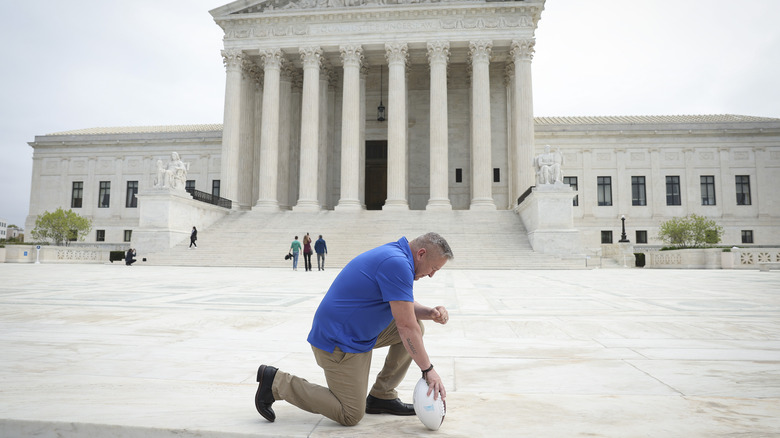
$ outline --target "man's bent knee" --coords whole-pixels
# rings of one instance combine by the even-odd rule
[[[344,426],[355,426],[361,421],[365,414],[365,407],[361,410],[345,409],[344,415],[338,422]]]

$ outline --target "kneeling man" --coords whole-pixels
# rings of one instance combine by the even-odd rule
[[[324,371],[328,387],[322,387],[268,365],[260,365],[257,376],[258,388],[255,398],[256,409],[267,421],[274,421],[276,417],[271,405],[277,400],[284,400],[306,411],[321,414],[345,426],[356,425],[366,413],[375,414],[414,415],[414,406],[400,401],[395,388],[401,383],[412,361],[420,368],[436,398],[446,396],[445,388],[424,347],[422,320],[431,320],[442,325],[448,322],[448,312],[443,306],[427,307],[414,301],[413,282],[424,277],[431,277],[454,257],[446,240],[436,233],[428,233],[408,242],[405,237],[361,254],[347,264],[334,281],[317,309],[308,339],[318,364]],[[384,365],[367,396],[372,349],[390,347]]]

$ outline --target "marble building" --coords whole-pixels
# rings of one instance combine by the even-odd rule
[[[780,119],[743,116],[533,117],[532,73],[536,28],[544,7],[544,0],[513,1],[419,0],[240,0],[210,11],[225,34],[222,54],[226,72],[223,125],[97,128],[41,135],[35,137],[30,214],[25,225],[30,230],[38,213],[68,206],[94,220],[92,242],[127,242],[139,222],[137,193],[154,186],[155,162],[177,152],[188,165],[187,187],[229,199],[234,210],[282,211],[421,210],[511,210],[535,181],[534,158],[548,145],[562,153],[564,182],[573,187],[573,223],[587,249],[620,238],[607,233],[624,215],[632,226],[631,242],[656,244],[657,225],[668,218],[694,213],[714,218],[725,228],[724,243],[780,244],[780,200],[773,188],[780,184]]]

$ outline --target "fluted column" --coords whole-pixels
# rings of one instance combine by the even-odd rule
[[[280,78],[281,66],[284,61],[282,51],[278,49],[271,49],[260,52],[264,62],[264,79],[260,162],[260,189],[258,202],[256,207],[260,210],[274,211],[279,209],[277,197],[278,164],[279,119],[280,97]]]
[[[221,160],[221,176],[220,197],[232,200],[237,206],[240,132],[240,111],[242,71],[241,71],[244,55],[240,49],[222,50],[223,62],[226,68],[226,84],[222,143]]]
[[[406,65],[408,54],[408,48],[406,43],[387,43],[385,47],[387,60],[389,65],[388,105],[387,109],[388,133],[387,198],[383,209],[395,209],[408,210],[408,204],[406,195],[407,175],[406,163],[407,143],[406,94]]]
[[[472,124],[471,130],[472,154],[472,196],[470,209],[496,209],[492,196],[491,125],[490,96],[489,61],[493,42],[481,40],[469,42],[472,70],[472,106],[471,110]]]
[[[289,196],[290,188],[290,157],[292,121],[292,81],[295,73],[290,62],[285,62],[282,67],[282,71],[280,87],[280,109],[279,132],[279,146],[278,178],[277,197],[280,209],[290,210],[290,200]]]
[[[341,149],[341,169],[340,200],[335,210],[358,210],[362,209],[359,197],[360,156],[360,70],[363,58],[363,51],[360,45],[342,46],[340,48],[343,65]]]
[[[319,102],[321,47],[306,47],[299,49],[303,63],[304,74],[301,116],[301,131],[299,200],[293,208],[294,211],[320,211],[320,206],[318,200],[317,185],[319,127]]]
[[[531,186],[535,185],[535,178],[533,162],[534,150],[534,130],[531,63],[534,51],[535,39],[516,40],[512,42],[510,51],[515,67],[513,97],[514,97],[512,118],[515,152],[516,161],[513,167],[515,174],[512,179],[515,183],[514,192],[519,195],[523,193]]]
[[[238,169],[234,170],[238,172],[238,191],[237,200],[240,209],[249,210],[254,202],[253,195],[253,186],[254,178],[253,165],[255,157],[255,138],[254,134],[255,120],[255,78],[258,66],[247,58],[243,60],[242,71],[240,113],[239,156]]]
[[[449,42],[440,41],[427,43],[430,68],[430,196],[426,209],[431,210],[452,210],[448,190],[449,185],[448,172],[448,127],[447,66],[449,55]]]

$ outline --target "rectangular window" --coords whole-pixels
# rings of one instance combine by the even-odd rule
[[[681,205],[680,182],[680,176],[666,176],[666,191],[667,205],[672,206]]]
[[[462,168],[456,168],[455,171],[455,182],[458,183],[462,183]]]
[[[105,230],[96,230],[96,241],[99,242],[104,242],[105,240]]]
[[[212,196],[216,197],[220,197],[220,180],[213,180],[212,183]]]
[[[636,239],[635,239],[637,244],[647,244],[647,231],[645,230],[637,230],[636,233]]]
[[[574,177],[570,176],[564,176],[563,178],[563,182],[564,184],[568,184],[575,192],[578,191],[578,183],[577,178],[575,175]],[[578,206],[578,195],[575,195],[574,199],[573,200],[573,206]]]
[[[754,243],[753,238],[753,231],[751,230],[742,230],[741,233],[742,239],[742,243],[745,244],[750,244]]]
[[[195,180],[187,180],[185,184],[185,191],[189,192],[187,193],[192,193],[193,190],[195,190]]]
[[[127,181],[126,202],[126,208],[137,208],[137,199],[135,195],[138,193],[138,181]]]
[[[131,240],[132,234],[132,230],[124,230],[124,242],[130,242]]]
[[[72,193],[71,208],[82,208],[83,192],[83,181],[74,181],[72,184]]]
[[[646,200],[646,193],[645,176],[631,176],[632,192],[632,206],[643,206],[647,205]]]
[[[500,168],[494,168],[493,171],[493,182],[496,183],[500,182]]]
[[[78,237],[78,231],[74,229],[73,229],[69,231],[68,236],[68,240],[71,241],[77,241]]]
[[[746,175],[736,175],[736,197],[737,205],[751,205],[750,181],[750,177]]]
[[[99,187],[98,208],[108,208],[110,204],[110,181],[101,181]]]
[[[611,181],[611,177],[607,176],[597,176],[598,192],[598,206],[611,206],[612,204]]]
[[[606,231],[602,230],[601,233],[601,243],[604,244],[609,244],[613,243],[612,231]]]
[[[715,188],[715,181],[714,176],[700,176],[701,195],[702,205],[716,205]]]

